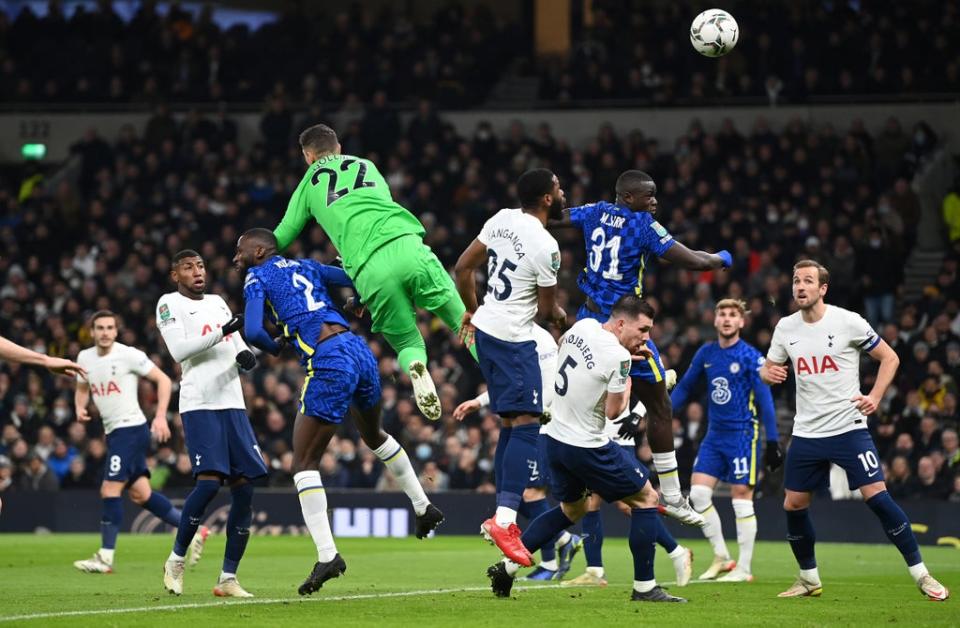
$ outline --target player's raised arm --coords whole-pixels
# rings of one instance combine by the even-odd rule
[[[661,255],[662,259],[688,270],[708,270],[720,268],[728,268],[732,266],[732,257],[728,251],[724,250],[714,254],[699,250],[695,251],[690,249],[678,241],[674,241],[673,245]]]
[[[279,252],[285,250],[299,235],[311,216],[307,203],[306,187],[310,180],[305,178],[301,182],[291,197],[286,210],[279,225],[274,229],[274,234],[277,240]]]
[[[20,346],[5,338],[0,337],[0,358],[11,362],[42,366],[55,374],[71,376],[81,375],[86,377],[86,372],[80,365],[68,360],[45,355]]]

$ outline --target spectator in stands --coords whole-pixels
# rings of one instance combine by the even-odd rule
[[[936,471],[935,465],[932,459],[928,455],[919,459],[917,475],[910,484],[905,494],[912,498],[945,499],[949,494],[950,488],[942,483]]]
[[[60,489],[58,477],[51,471],[40,454],[36,451],[32,451],[27,456],[26,463],[22,467],[19,482],[19,489],[27,491],[56,491]]]

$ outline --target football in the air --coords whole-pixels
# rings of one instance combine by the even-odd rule
[[[735,46],[739,37],[739,27],[732,15],[722,9],[709,9],[699,14],[692,22],[690,30],[690,40],[695,50],[704,56],[713,57],[720,57],[730,52]]]

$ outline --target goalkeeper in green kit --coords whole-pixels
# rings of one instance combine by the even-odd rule
[[[387,183],[372,161],[339,153],[341,149],[335,130],[319,123],[302,131],[299,140],[308,169],[291,198],[284,216],[274,232],[281,251],[295,240],[311,217],[322,227],[341,255],[344,270],[352,280],[363,304],[371,312],[373,332],[381,332],[397,353],[401,368],[410,375],[417,405],[427,418],[434,421],[440,419],[441,409],[435,385],[427,368],[426,345],[417,325],[416,307],[435,313],[451,330],[458,331],[465,308],[453,281],[429,247],[423,243],[424,227],[414,215],[393,200]],[[310,285],[297,285],[308,292]]]

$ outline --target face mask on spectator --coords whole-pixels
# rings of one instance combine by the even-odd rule
[[[62,422],[66,420],[70,417],[70,412],[68,408],[56,407],[53,412],[56,419],[58,423]]]
[[[432,449],[427,443],[422,443],[417,446],[416,451],[416,455],[419,460],[426,460],[430,458],[432,453]]]
[[[871,238],[869,242],[871,248],[877,249],[881,247],[882,243],[882,239],[878,238]]]

